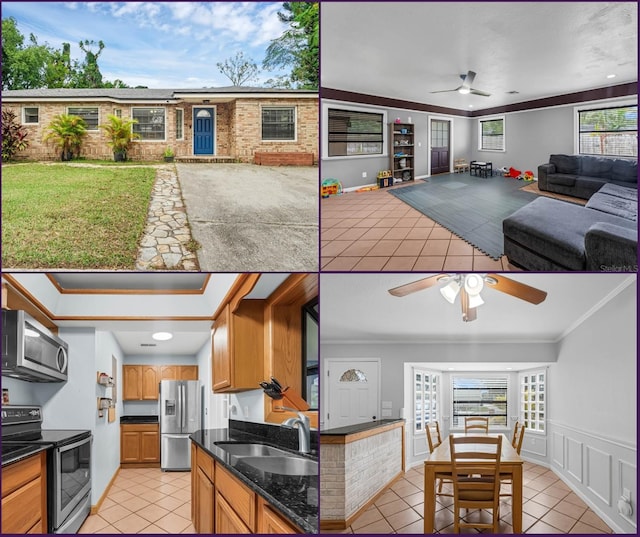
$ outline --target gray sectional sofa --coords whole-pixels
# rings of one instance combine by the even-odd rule
[[[594,156],[554,154],[550,156],[549,163],[538,166],[538,188],[542,190],[568,195],[584,199],[589,199],[605,184],[610,183],[630,188],[637,188],[638,173],[637,160],[607,158]]]
[[[526,270],[541,271],[611,271],[637,272],[637,246],[638,232],[637,213],[638,207],[637,188],[631,188],[610,182],[602,183],[585,206],[541,196],[503,220],[504,250],[510,263]]]

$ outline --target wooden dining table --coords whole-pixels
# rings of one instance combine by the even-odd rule
[[[449,441],[447,437],[433,452],[429,458],[424,463],[424,534],[434,533],[434,523],[436,503],[436,497],[435,490],[437,473],[452,473],[452,465]],[[523,461],[511,444],[510,440],[503,434],[497,434],[487,433],[487,436],[503,436],[500,463],[500,475],[510,475],[512,482],[512,526],[514,534],[522,533],[523,480]],[[454,433],[453,437],[468,436],[479,436],[483,434],[477,433]]]

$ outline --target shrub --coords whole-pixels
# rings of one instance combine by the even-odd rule
[[[26,139],[28,134],[24,127],[18,123],[16,114],[11,110],[2,110],[2,161],[11,161],[18,152],[27,148],[30,142]]]
[[[112,115],[108,115],[108,123],[100,126],[108,139],[107,143],[112,149],[114,153],[114,158],[116,161],[121,160],[126,160],[128,148],[132,140],[141,137],[136,133],[132,133],[132,126],[139,121],[132,119],[125,119]]]
[[[75,156],[79,156],[83,138],[87,131],[85,122],[81,117],[67,114],[61,114],[54,117],[48,127],[48,131],[44,137],[44,141],[51,141],[61,148],[61,160],[66,161],[70,160]]]

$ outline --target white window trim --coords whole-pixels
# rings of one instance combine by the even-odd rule
[[[512,400],[513,389],[511,380],[512,376],[508,371],[496,371],[494,372],[467,372],[451,372],[449,379],[450,401],[449,400],[450,430],[452,432],[457,432],[464,431],[464,426],[455,428],[453,427],[454,415],[454,402],[453,387],[454,377],[459,378],[468,378],[472,379],[481,378],[486,378],[505,377],[507,381],[507,392],[506,401],[507,405],[506,412],[506,425],[502,428],[493,427],[493,431],[506,431],[510,429],[509,416],[509,407]],[[518,392],[518,406],[519,404],[519,390]]]
[[[212,109],[213,121],[213,155],[210,156],[215,156],[218,154],[217,131],[218,133],[217,124],[217,106],[212,104],[208,103],[206,104],[193,104],[191,108],[191,131],[190,135],[191,155],[195,155],[194,148],[195,122],[195,108],[208,108]]]
[[[383,109],[346,105],[338,101],[322,101],[322,160],[335,160],[373,158],[388,158],[388,128],[387,111]],[[383,126],[382,131],[383,137],[381,154],[343,156],[328,156],[328,112],[329,108],[337,108],[348,111],[365,112],[382,115],[382,122]]]
[[[625,99],[620,101],[598,101],[587,104],[580,105],[573,108],[573,114],[574,124],[573,128],[574,146],[574,155],[580,155],[579,150],[579,112],[587,110],[593,110],[605,108],[612,108],[638,105],[638,101]],[[607,155],[596,155],[603,158],[609,158],[613,159],[618,158],[625,159],[638,160],[633,157],[627,157]]]
[[[164,109],[164,138],[161,140],[148,140],[139,138],[132,140],[135,143],[166,143],[167,139],[167,130],[168,126],[167,115],[167,108],[164,106],[131,106],[130,111],[130,119],[134,120],[134,109]],[[133,127],[132,125],[132,133],[133,131]]]
[[[506,125],[506,118],[505,114],[500,116],[492,116],[482,117],[478,118],[478,151],[484,152],[495,153],[506,153],[506,142],[507,138]],[[494,120],[502,120],[503,124],[503,149],[482,149],[482,121],[492,121]]]
[[[278,143],[297,143],[298,139],[298,111],[296,105],[260,105],[260,131],[261,135],[260,138],[261,142]],[[293,139],[289,139],[285,140],[281,139],[274,139],[262,138],[262,125],[263,111],[267,109],[293,109],[294,115],[294,135]]]
[[[443,433],[442,426],[441,406],[442,402],[442,398],[441,394],[442,390],[442,372],[421,367],[413,366],[412,369],[412,413],[411,418],[413,422],[413,435],[416,437],[424,436],[426,433],[426,426],[428,422],[423,422],[424,429],[420,431],[416,430],[415,410],[416,394],[415,386],[416,382],[416,373],[426,374],[431,377],[436,376],[437,378],[437,385],[436,402],[437,406],[436,413],[436,420],[440,422],[441,430],[441,434]],[[424,406],[423,408],[423,418],[424,416]]]
[[[67,114],[70,114],[70,109],[73,108],[95,108],[97,109],[98,117],[98,121],[95,129],[91,129],[87,128],[88,133],[89,132],[97,132],[100,130],[99,127],[101,123],[100,119],[101,115],[99,106],[67,106],[66,111]]]
[[[549,409],[548,411],[549,399],[548,380],[549,370],[548,366],[542,368],[538,368],[527,370],[518,371],[517,403],[518,405],[517,411],[518,415],[518,419],[521,425],[524,425],[523,409],[521,406],[521,391],[522,377],[525,376],[537,375],[544,372],[545,378],[544,384],[545,404],[544,431],[534,430],[526,427],[526,434],[532,434],[540,436],[546,436],[549,420]]]
[[[38,106],[23,106],[21,110],[22,114],[21,115],[21,121],[23,125],[39,125],[40,123],[40,107]],[[27,108],[34,108],[38,110],[38,121],[36,122],[26,122],[26,118],[25,109]]]
[[[184,141],[185,137],[184,120],[184,108],[176,108],[175,111],[176,122],[175,126],[177,131],[178,121],[177,116],[177,112],[180,111],[182,112],[181,117],[182,115],[181,122],[182,124],[181,129],[182,135],[179,139],[177,136],[177,132],[176,133],[176,141]]]

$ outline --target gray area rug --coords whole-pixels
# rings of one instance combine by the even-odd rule
[[[530,183],[511,178],[499,177],[478,177],[461,174],[448,174],[442,176],[432,177],[417,184],[388,191],[393,195],[419,211],[492,258],[498,260],[503,254],[503,242],[502,221],[514,212],[539,196],[519,189]]]

